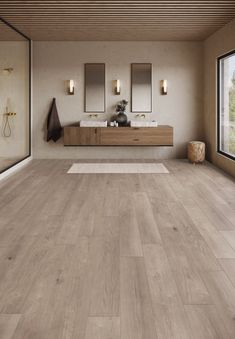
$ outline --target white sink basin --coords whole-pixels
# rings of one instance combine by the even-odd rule
[[[131,121],[130,122],[130,126],[133,127],[157,127],[158,125],[159,124],[155,121],[145,121],[133,120]]]
[[[107,121],[93,121],[85,120],[81,120],[80,123],[80,127],[107,127]]]

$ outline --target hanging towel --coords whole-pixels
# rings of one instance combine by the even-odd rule
[[[52,139],[55,142],[61,137],[62,133],[62,129],[58,114],[56,104],[56,100],[57,99],[53,98],[52,104],[48,114],[47,121],[47,142]]]

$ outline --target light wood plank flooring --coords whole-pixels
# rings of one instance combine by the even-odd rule
[[[8,158],[4,157],[0,157],[0,172],[5,170],[7,168],[13,165],[25,157],[25,155],[21,155],[23,156]]]
[[[164,161],[171,174],[66,174],[73,160],[35,160],[20,172],[6,180],[0,182],[0,339],[231,339],[235,337],[235,181],[209,164],[194,166],[185,161],[174,160]]]

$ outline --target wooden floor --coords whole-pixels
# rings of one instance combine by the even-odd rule
[[[20,157],[5,158],[7,157],[0,157],[0,172],[1,172],[13,165],[22,159],[26,158],[25,157],[25,155],[24,155]]]
[[[165,166],[170,170],[170,174],[90,174],[82,175],[65,173],[73,162],[68,160],[36,160],[20,172],[0,183],[0,339],[210,339],[235,339],[235,182],[209,164],[198,166],[191,165],[184,161],[164,161]]]

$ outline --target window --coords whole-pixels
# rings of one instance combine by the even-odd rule
[[[218,58],[218,152],[234,160],[235,160],[235,51],[234,51]]]

